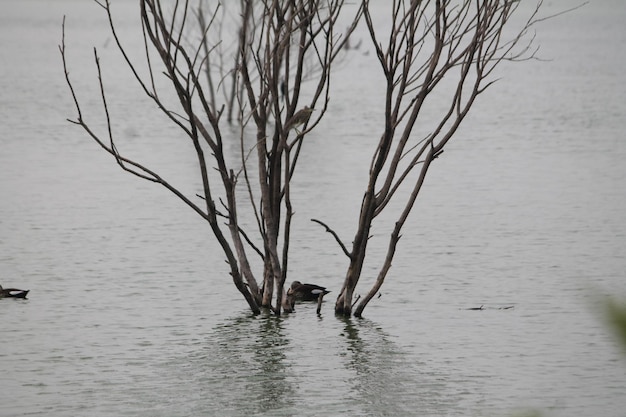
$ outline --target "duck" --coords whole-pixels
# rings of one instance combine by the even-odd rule
[[[28,294],[29,290],[24,290],[13,288],[3,288],[0,284],[0,299],[3,298],[26,298],[27,294]]]
[[[324,287],[314,284],[302,283],[299,281],[293,281],[287,293],[288,295],[293,296],[294,299],[304,301],[316,301],[321,295],[322,297],[330,292]]]

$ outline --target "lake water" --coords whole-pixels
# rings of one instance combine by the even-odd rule
[[[71,75],[95,126],[102,127],[91,47],[100,49],[115,124],[123,151],[140,156],[192,195],[198,190],[192,150],[179,145],[180,134],[146,106],[113,47],[101,9],[87,0],[4,0],[0,7],[0,284],[31,289],[29,300],[0,300],[0,416],[60,416],[508,416],[524,410],[537,410],[546,416],[624,416],[626,412],[626,358],[604,321],[597,301],[608,295],[626,299],[626,142],[626,82],[624,57],[626,6],[619,0],[600,0],[536,27],[542,61],[502,66],[499,82],[482,97],[471,117],[434,165],[406,230],[381,297],[371,301],[362,320],[335,318],[332,307],[348,264],[330,237],[308,219],[315,217],[330,223],[347,242],[353,233],[372,144],[381,128],[373,106],[377,85],[372,51],[363,46],[338,71],[332,111],[308,141],[294,184],[295,211],[290,278],[316,282],[332,289],[319,317],[313,305],[298,305],[296,313],[280,318],[252,315],[230,280],[222,256],[203,221],[164,190],[123,173],[82,131],[64,120],[76,116],[63,77],[59,51],[62,15],[67,15],[67,38]],[[377,224],[363,284],[373,281],[388,231]],[[122,32],[130,37],[136,30],[136,2],[115,2]],[[568,1],[546,3],[546,15],[572,5]],[[466,310],[484,305],[485,311]]]

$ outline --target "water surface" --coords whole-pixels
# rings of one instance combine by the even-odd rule
[[[289,317],[251,317],[229,278],[226,265],[204,222],[162,189],[126,175],[77,128],[64,120],[75,116],[62,71],[58,49],[62,16],[66,14],[71,75],[95,125],[103,128],[91,47],[100,49],[121,148],[132,155],[140,155],[192,195],[198,189],[192,150],[179,145],[180,134],[145,105],[111,43],[104,18],[96,4],[83,1],[7,0],[0,14],[0,144],[0,283],[32,290],[28,300],[0,300],[0,395],[2,416],[187,416],[210,415],[500,416],[535,408],[550,416],[595,415],[622,417],[626,406],[626,362],[597,308],[596,300],[608,294],[626,298],[625,158],[624,123],[626,88],[621,50],[626,39],[624,6],[618,1],[592,1],[582,9],[536,27],[544,61],[503,66],[500,80],[481,100],[469,120],[430,171],[426,186],[407,227],[382,296],[371,302],[362,321],[334,318],[331,306],[348,263],[328,234],[308,220],[313,217],[329,222],[347,242],[353,232],[371,148],[380,129],[375,100],[377,75],[372,51],[361,50],[340,68],[331,112],[306,145],[294,185],[295,212],[290,277],[326,285],[332,290],[319,318],[314,306],[302,305]],[[375,224],[370,261],[363,277],[366,284],[374,279],[388,233],[383,224]],[[136,25],[135,2],[118,2],[120,27],[133,48]],[[352,110],[372,101],[363,114]],[[557,11],[561,5],[550,3],[545,12]],[[483,311],[465,310],[484,305]]]

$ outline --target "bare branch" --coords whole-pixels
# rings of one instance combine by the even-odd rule
[[[387,87],[385,97],[385,125],[371,162],[369,180],[362,203],[358,226],[353,243],[352,258],[342,289],[335,306],[336,313],[350,315],[353,304],[351,300],[360,276],[372,222],[389,204],[392,199],[403,197],[399,191],[402,184],[415,181],[391,233],[388,250],[375,284],[356,309],[355,315],[361,315],[363,309],[382,284],[391,265],[401,231],[420,191],[431,162],[441,154],[445,146],[454,135],[472,107],[477,97],[497,80],[488,79],[499,62],[522,60],[533,57],[536,50],[531,49],[534,38],[523,44],[528,30],[536,21],[536,16],[540,3],[520,31],[509,39],[503,38],[512,13],[518,8],[518,2],[495,0],[453,2],[442,0],[418,2],[398,0],[393,2],[391,13],[391,26],[385,46],[381,41],[374,18],[370,13],[368,0],[364,0],[364,16]],[[425,108],[435,108],[440,113],[434,120],[431,133],[417,140],[413,136],[413,131]],[[447,94],[445,106],[432,106],[430,98],[434,91]],[[434,119],[431,111],[425,124]]]
[[[348,250],[339,237],[336,232],[323,222],[317,219],[311,219],[311,222],[312,221],[319,224],[323,227],[324,227],[326,232],[330,233],[335,239],[338,244],[339,245],[346,256],[351,259],[352,255]]]

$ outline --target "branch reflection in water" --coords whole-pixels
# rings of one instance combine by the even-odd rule
[[[390,416],[405,415],[438,415],[449,412],[455,408],[453,396],[446,394],[446,377],[440,373],[429,370],[427,364],[413,360],[395,344],[379,325],[367,319],[342,319],[344,326],[343,334],[348,354],[346,368],[355,372],[351,380],[352,387],[366,408],[377,411],[371,415],[386,415]]]
[[[218,411],[223,416],[247,416],[251,415],[294,416],[340,415],[379,416],[409,415],[419,410],[422,415],[437,414],[452,407],[446,395],[445,376],[423,370],[424,364],[416,363],[374,322],[364,319],[340,318],[315,314],[315,305],[298,305],[298,313],[281,317],[271,315],[251,316],[246,312],[220,323],[186,349],[187,353],[166,366],[169,377],[176,376],[184,384],[189,401],[179,400],[193,406],[192,413],[196,415]]]
[[[237,416],[264,415],[273,410],[285,410],[294,409],[294,393],[297,387],[294,383],[294,375],[286,359],[286,353],[291,347],[284,328],[284,320],[270,315],[252,316],[246,312],[229,319],[214,327],[210,333],[200,338],[194,345],[190,346],[186,356],[179,358],[170,371],[181,373],[179,377],[187,389],[196,392],[183,394],[193,396],[193,402],[197,408],[193,410],[193,415],[211,414],[219,411],[220,416]]]

